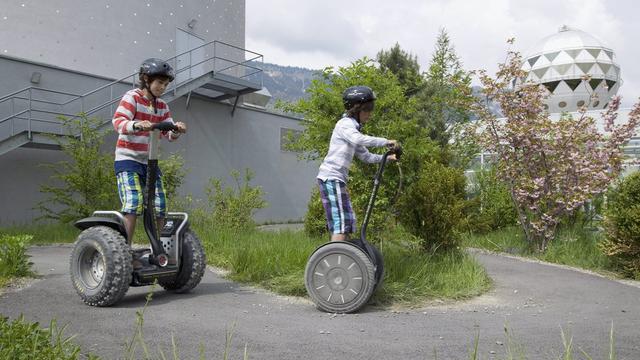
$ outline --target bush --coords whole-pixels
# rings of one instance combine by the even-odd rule
[[[640,172],[636,172],[621,180],[617,187],[609,191],[607,207],[605,211],[605,222],[606,238],[600,246],[604,253],[611,258],[614,264],[618,266],[620,271],[629,276],[640,279]]]
[[[31,269],[32,263],[28,261],[29,256],[26,254],[27,248],[32,238],[30,235],[17,235],[13,236],[7,235],[0,235],[0,278],[22,277],[34,275]]]
[[[508,188],[498,179],[494,168],[487,170],[480,170],[475,172],[475,182],[471,200],[467,209],[467,218],[466,220],[468,228],[471,232],[485,233],[491,231],[500,229],[510,226],[515,225],[517,221],[517,214],[510,195]]]
[[[316,186],[312,191],[311,197],[308,203],[308,208],[304,218],[304,230],[307,235],[311,237],[318,237],[327,236],[328,230],[327,228],[325,211],[323,206],[318,187]]]
[[[399,220],[412,234],[424,240],[422,246],[425,251],[434,251],[441,248],[446,249],[456,247],[460,239],[459,228],[464,218],[463,211],[465,204],[465,188],[466,180],[461,170],[449,167],[437,162],[425,162],[419,176],[409,187],[400,199],[399,205],[402,215]]]
[[[208,185],[205,190],[207,194],[210,210],[208,220],[212,225],[218,228],[226,228],[238,231],[244,231],[253,229],[255,225],[253,218],[254,213],[259,209],[266,207],[267,205],[263,198],[264,192],[261,187],[257,186],[253,187],[249,184],[254,175],[250,170],[246,168],[243,182],[240,181],[240,174],[237,170],[233,170],[230,174],[236,184],[235,189],[230,187],[223,187],[223,181],[217,178],[211,178]]]
[[[175,153],[168,156],[167,158],[159,160],[159,166],[162,172],[162,176],[165,193],[167,201],[173,201],[177,194],[177,190],[179,189],[183,182],[187,172],[183,169],[184,158],[179,154]]]

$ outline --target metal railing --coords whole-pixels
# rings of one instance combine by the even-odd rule
[[[60,117],[76,118],[82,114],[101,117],[110,122],[116,107],[125,92],[135,87],[138,75],[138,71],[85,93],[80,94],[31,86],[0,97],[0,142],[26,131],[29,140],[33,139],[33,132],[42,132],[59,135],[64,135],[63,123]],[[176,78],[162,97],[170,101],[191,91],[189,84],[195,79],[211,74],[214,78],[218,73],[247,81],[262,88],[262,71],[263,55],[229,44],[217,40],[213,40],[164,60],[175,68]]]

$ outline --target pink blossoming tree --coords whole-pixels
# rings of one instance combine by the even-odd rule
[[[624,160],[622,147],[634,133],[640,121],[640,102],[634,106],[626,124],[614,124],[621,99],[614,96],[603,115],[605,133],[598,132],[595,119],[588,115],[586,106],[580,109],[576,118],[566,113],[557,120],[550,119],[543,102],[549,94],[544,86],[530,82],[523,82],[527,74],[521,67],[522,59],[518,52],[509,52],[505,63],[500,66],[495,78],[489,77],[485,71],[478,71],[487,99],[497,102],[501,107],[504,118],[499,119],[480,103],[475,107],[480,118],[472,130],[477,142],[484,151],[495,155],[498,174],[508,187],[526,238],[531,246],[543,253],[556,234],[560,218],[573,212],[587,201],[606,190],[611,182],[619,176]],[[588,81],[589,77],[585,76],[583,81]]]

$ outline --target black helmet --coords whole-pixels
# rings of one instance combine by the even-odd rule
[[[351,109],[354,105],[359,104],[366,103],[377,99],[372,89],[366,86],[354,86],[346,89],[343,93],[343,101],[344,105],[347,110]]]
[[[146,60],[141,64],[139,72],[139,76],[146,75],[152,77],[160,77],[158,76],[167,77],[171,81],[173,81],[175,77],[174,71],[172,67],[166,62],[160,59],[156,58],[151,58]]]

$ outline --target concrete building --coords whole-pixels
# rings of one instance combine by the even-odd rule
[[[297,154],[282,149],[283,133],[300,129],[300,119],[267,112],[262,106],[267,92],[262,91],[261,70],[262,54],[245,49],[245,2],[232,0],[150,0],[133,2],[124,0],[54,0],[50,1],[24,0],[10,1],[0,11],[0,117],[0,226],[30,222],[39,215],[33,208],[43,197],[39,190],[41,184],[48,182],[51,172],[38,165],[63,160],[64,156],[48,136],[63,131],[57,115],[73,116],[81,112],[104,119],[103,129],[109,128],[112,115],[122,94],[135,85],[136,72],[142,60],[151,57],[167,58],[176,70],[176,79],[163,98],[169,102],[174,119],[188,123],[189,132],[174,143],[160,145],[164,153],[177,151],[183,155],[188,173],[180,193],[204,199],[204,186],[212,176],[227,179],[230,171],[251,168],[255,173],[253,184],[263,187],[269,207],[258,212],[257,221],[286,221],[302,219],[318,165],[297,160]],[[113,152],[116,136],[112,131],[104,141],[110,146],[106,151]]]

